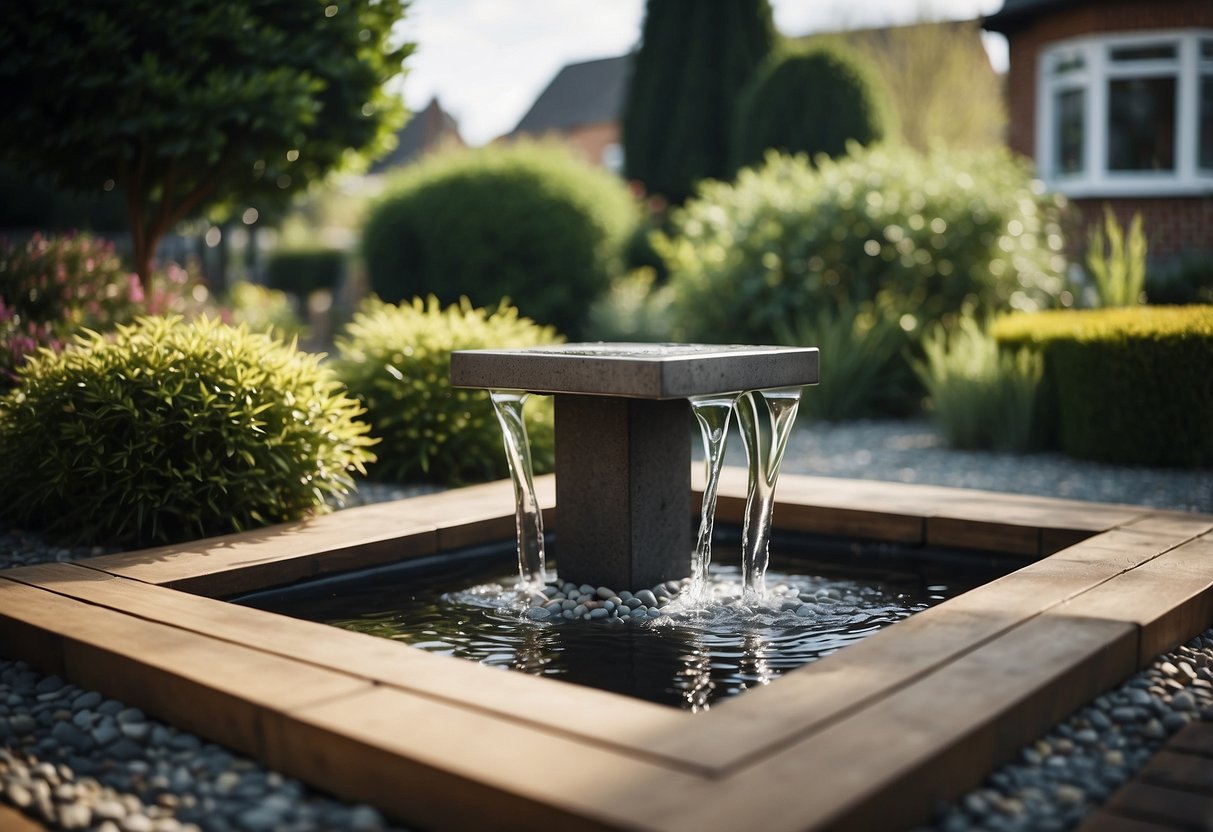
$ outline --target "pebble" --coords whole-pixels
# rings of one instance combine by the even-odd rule
[[[1158,680],[1193,682],[1213,658],[1213,630],[1209,630],[1175,651],[1164,655],[1116,690],[1103,694],[1022,751],[1017,760],[991,773],[983,784],[938,811],[931,823],[918,832],[983,832],[987,830],[1065,830],[1079,825],[1087,812],[1105,802],[1121,785],[1137,773],[1173,733],[1195,718],[1213,721],[1213,707],[1197,712],[1196,687],[1159,687]],[[1018,814],[1008,808],[1018,806]]]

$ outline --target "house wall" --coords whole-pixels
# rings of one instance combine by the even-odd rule
[[[609,145],[621,143],[619,125],[615,122],[602,122],[575,127],[560,137],[576,154],[595,166],[604,167],[604,152]]]
[[[1035,159],[1037,58],[1041,50],[1053,42],[1087,34],[1213,26],[1213,3],[1208,0],[1130,0],[1126,2],[1103,2],[1054,11],[1008,36],[1010,59],[1006,85],[1007,105],[1009,114],[1008,145],[1017,152]],[[1072,201],[1084,228],[1101,221],[1105,202],[1111,205],[1122,223],[1127,223],[1135,211],[1141,212],[1152,256],[1163,257],[1187,251],[1213,249],[1213,194],[1200,197],[1145,199],[1076,199]]]

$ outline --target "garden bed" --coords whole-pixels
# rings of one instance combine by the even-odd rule
[[[1062,717],[1213,622],[1213,517],[948,488],[788,476],[782,483],[776,522],[781,529],[992,551],[1023,558],[1024,568],[913,617],[867,640],[699,715],[432,655],[384,640],[234,606],[214,599],[318,575],[510,537],[513,531],[511,486],[498,483],[345,511],[306,522],[176,546],[0,572],[0,634],[9,655],[143,708],[153,715],[233,747],[335,794],[371,803],[404,820],[437,829],[479,824],[490,811],[502,828],[572,818],[590,826],[650,829],[887,827],[925,820],[938,801],[956,796]],[[721,519],[740,518],[745,476],[734,469],[721,488]],[[551,508],[552,480],[543,478],[541,500]]]

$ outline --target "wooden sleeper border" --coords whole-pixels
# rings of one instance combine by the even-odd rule
[[[838,653],[698,715],[552,680],[440,657],[387,640],[225,603],[217,598],[314,576],[442,552],[513,535],[512,486],[503,482],[349,510],[303,522],[177,546],[0,571],[0,653],[130,703],[171,724],[220,742],[340,797],[372,803],[396,818],[427,828],[521,828],[564,819],[586,828],[657,830],[897,829],[926,820],[938,802],[956,797],[1057,721],[1213,622],[1213,517],[1035,497],[877,482],[784,476],[775,520],[779,529],[996,551],[1024,558],[1024,568],[907,619]],[[739,519],[744,502],[744,472],[729,470],[720,488],[721,519]],[[540,479],[541,503],[550,514],[555,489],[550,477]]]

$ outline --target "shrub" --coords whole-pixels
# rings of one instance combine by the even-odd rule
[[[1076,456],[1118,463],[1197,467],[1213,463],[1213,305],[1176,307],[1141,307],[1060,311],[1010,316],[996,323],[992,332],[1002,347],[1029,347],[1044,354],[1047,394],[1056,400],[1056,430],[1062,450]]]
[[[335,290],[344,275],[346,255],[343,250],[330,248],[295,249],[276,249],[269,257],[266,268],[266,284],[272,289],[294,294],[304,298],[319,289]]]
[[[0,241],[0,390],[15,381],[15,371],[39,346],[60,350],[70,335],[83,327],[101,328],[131,320],[142,307],[143,293],[136,276],[124,268],[111,243],[85,235],[49,237],[35,235],[23,245]]]
[[[230,286],[227,293],[225,308],[231,323],[246,325],[251,331],[273,334],[281,338],[297,338],[303,335],[305,329],[286,294],[281,291],[245,281],[238,281]]]
[[[689,340],[765,343],[781,331],[810,325],[824,312],[876,301],[915,341],[930,322],[954,320],[967,307],[979,314],[1011,308],[1031,309],[1049,305],[1064,286],[1057,201],[1038,192],[1025,167],[1005,152],[921,156],[906,149],[852,147],[851,155],[833,161],[820,156],[816,169],[803,157],[769,155],[762,168],[742,170],[735,183],[704,182],[697,197],[672,215],[673,234],[656,238],[670,265],[675,336]]]
[[[881,141],[895,131],[892,105],[882,78],[864,58],[841,42],[822,41],[780,51],[756,72],[739,97],[733,128],[733,160],[735,169],[761,162],[768,148],[784,153],[807,153],[811,160],[821,153],[833,158],[846,154],[848,141],[868,145]]]
[[[343,496],[353,485],[351,474],[373,458],[357,403],[343,395],[315,356],[302,354],[270,337],[203,317],[185,324],[178,317],[153,317],[120,327],[109,337],[91,332],[78,336],[64,353],[40,352],[21,370],[19,385],[0,400],[0,509],[9,521],[92,542],[139,545],[213,535],[301,517],[323,508],[326,495]]]
[[[608,291],[591,306],[588,317],[587,334],[592,340],[648,342],[665,342],[671,340],[669,306],[672,298],[669,285],[660,285],[654,269],[645,267],[636,270],[614,281]]]
[[[608,172],[593,168],[554,147],[524,144],[439,154],[405,170],[371,210],[363,234],[363,246],[371,289],[388,302],[431,293],[447,304],[465,295],[476,305],[491,305],[508,295],[516,300],[521,313],[570,335],[579,335],[588,306],[605,290],[612,276],[618,272],[625,240],[637,222],[636,206],[623,183]]]
[[[1097,225],[1090,231],[1086,261],[1088,272],[1093,280],[1100,305],[1106,307],[1137,305],[1141,299],[1145,281],[1147,246],[1140,213],[1135,213],[1126,236],[1110,207],[1106,205],[1103,229]]]
[[[820,384],[804,392],[799,412],[808,418],[841,421],[860,418],[890,409],[887,402],[907,395],[900,371],[900,356],[907,343],[907,335],[893,319],[869,302],[859,306],[847,305],[838,310],[824,309],[811,319],[801,319],[792,327],[778,325],[776,335],[780,344],[814,346],[820,348],[822,368]]]
[[[1031,445],[1034,407],[1043,369],[1040,356],[1029,349],[1010,351],[999,350],[998,342],[971,318],[964,318],[950,333],[938,325],[933,326],[922,342],[925,359],[914,363],[914,367],[929,395],[932,419],[951,444],[960,448],[990,448],[1003,451],[1024,451]]]
[[[106,330],[118,324],[131,322],[139,314],[197,314],[210,308],[208,291],[184,269],[171,263],[153,276],[149,295],[145,293],[136,275],[124,267],[111,242],[84,235],[47,236],[35,235],[23,245],[0,241],[0,390],[15,382],[15,372],[39,346],[60,351],[73,334],[84,328]]]
[[[429,481],[453,485],[502,478],[509,475],[501,435],[487,391],[450,387],[450,352],[465,349],[525,347],[558,342],[555,332],[518,316],[517,310],[504,302],[493,311],[473,307],[467,299],[443,309],[435,296],[396,306],[370,297],[336,339],[338,354],[331,367],[365,406],[374,436],[380,437],[379,460],[370,470],[371,476],[392,482]],[[535,472],[550,471],[555,461],[551,400],[536,398],[527,403],[528,427]]]
[[[1151,304],[1173,305],[1201,303],[1213,305],[1213,251],[1192,251],[1180,255],[1164,265],[1152,267],[1147,273],[1146,289],[1148,300]]]

